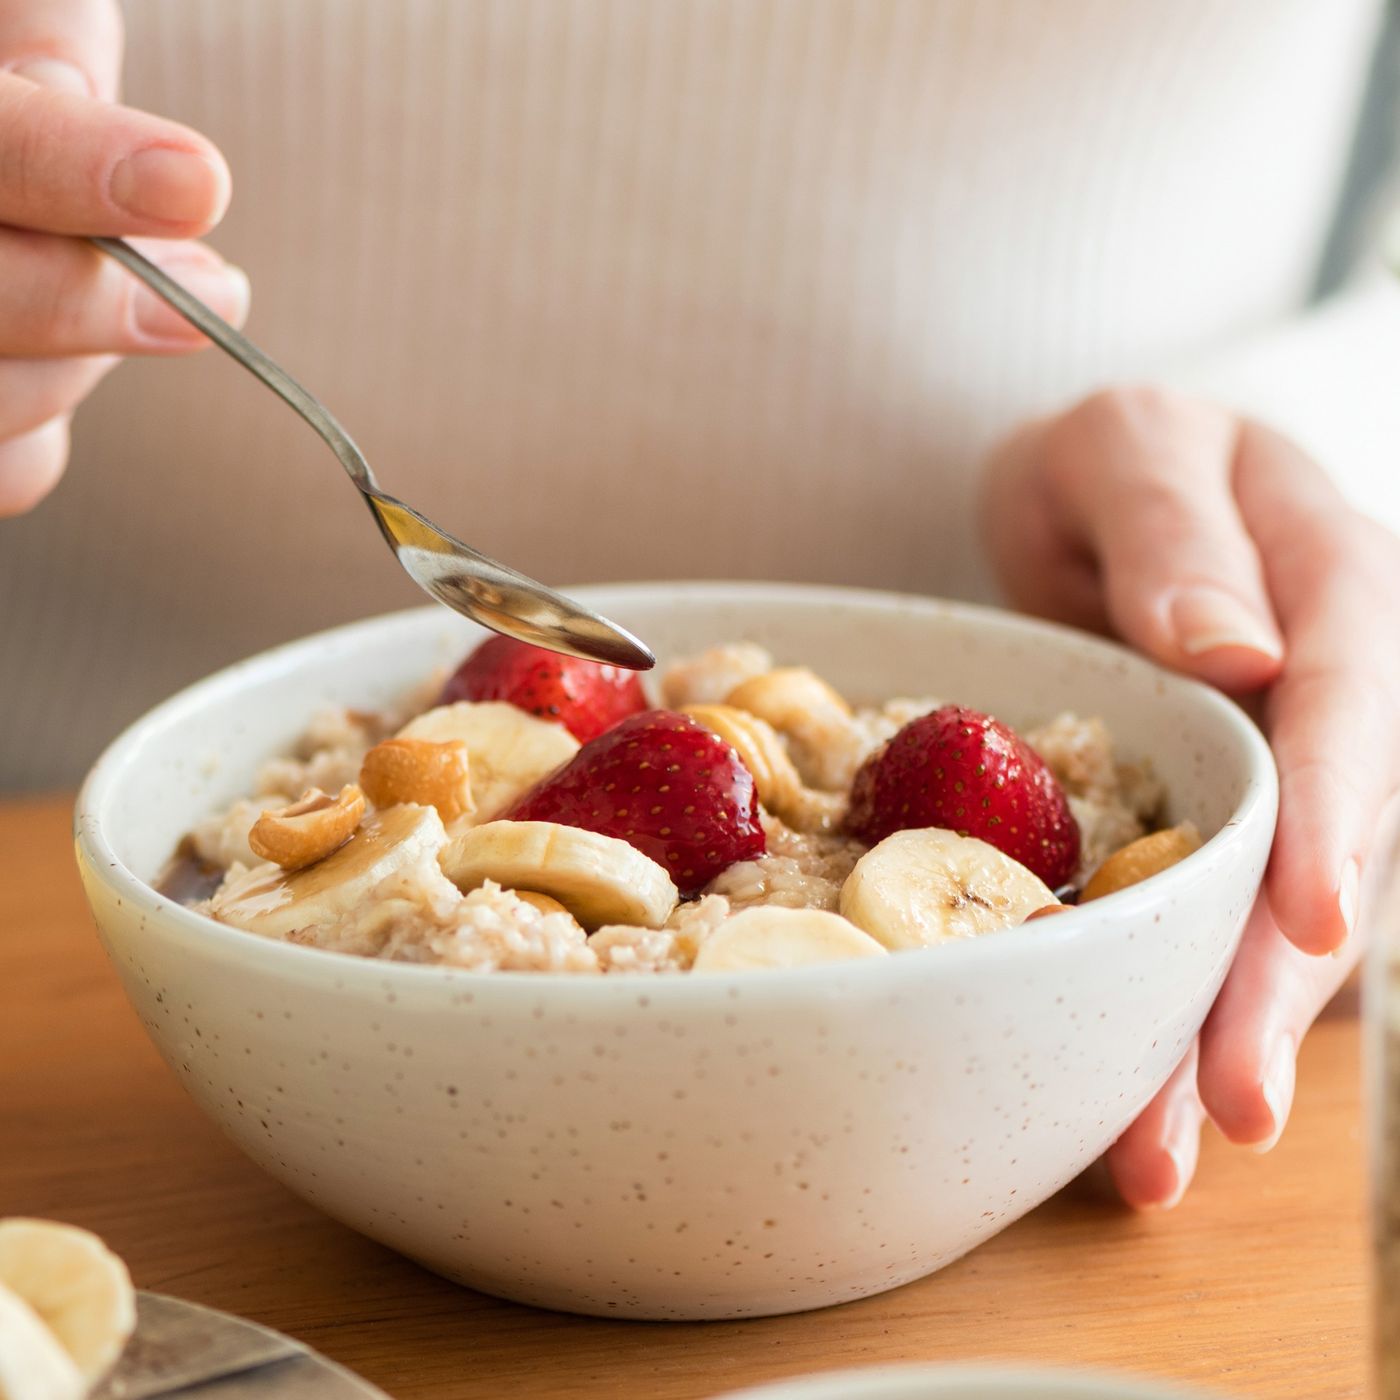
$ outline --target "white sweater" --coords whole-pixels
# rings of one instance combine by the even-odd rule
[[[127,100],[197,125],[222,146],[234,171],[235,203],[213,243],[253,278],[251,334],[340,414],[390,488],[485,550],[555,583],[663,575],[814,579],[966,595],[987,593],[969,512],[974,466],[994,435],[1101,382],[1157,374],[1223,390],[1301,434],[1361,500],[1400,517],[1385,494],[1399,332],[1387,291],[1314,327],[1286,326],[1305,301],[1339,191],[1380,10],[1379,0],[238,0],[128,0]],[[80,412],[69,478],[33,517],[0,525],[0,789],[66,782],[126,720],[178,685],[254,649],[333,622],[416,602],[331,456],[296,417],[214,351],[191,361],[128,364]]]

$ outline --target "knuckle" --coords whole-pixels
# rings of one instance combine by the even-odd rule
[[[55,419],[39,428],[0,443],[0,517],[23,514],[37,505],[49,494],[61,476],[68,459],[69,435],[66,420]]]
[[[1349,686],[1362,733],[1382,734],[1393,722],[1397,699],[1394,678],[1383,669],[1366,666],[1358,669]]]
[[[8,189],[10,198],[25,207],[41,211],[52,186],[52,163],[56,154],[52,137],[42,114],[49,97],[41,88],[34,87],[28,90],[16,90],[9,98],[3,124],[0,128],[0,179]]]
[[[1144,473],[1134,479],[1125,503],[1133,519],[1150,523],[1161,530],[1170,527],[1174,535],[1191,530],[1208,514],[1208,504],[1184,483],[1170,477]]]
[[[81,245],[42,237],[35,240],[35,268],[38,305],[35,324],[44,328],[43,338],[49,351],[80,353],[128,343],[130,292],[126,282],[115,279],[101,261],[102,255]]]
[[[1161,385],[1138,383],[1114,386],[1097,391],[1080,402],[1068,415],[1083,430],[1103,435],[1138,439],[1152,437],[1175,428],[1184,419],[1192,419],[1200,415],[1203,406],[1183,395]]]
[[[55,365],[11,364],[0,365],[0,440],[12,440],[39,429],[55,418],[70,411],[76,406],[79,396],[74,390],[71,377],[61,363]]]
[[[1339,762],[1334,754],[1307,755],[1281,768],[1280,778],[1282,819],[1309,832],[1321,821],[1333,821],[1340,812],[1366,813],[1369,803],[1368,786],[1353,767]]]
[[[1270,561],[1272,573],[1286,592],[1308,596],[1310,610],[1321,606],[1338,581],[1350,577],[1356,563],[1348,523],[1341,513],[1314,512],[1304,525],[1262,532],[1260,546]]]
[[[1314,511],[1308,529],[1296,533],[1290,543],[1299,570],[1323,587],[1342,588],[1355,595],[1358,606],[1369,608],[1389,603],[1391,612],[1400,600],[1400,540],[1386,526],[1340,502],[1335,509]]]
[[[1390,768],[1384,756],[1394,748],[1390,740],[1400,699],[1400,677],[1364,656],[1338,664],[1317,663],[1308,668],[1284,672],[1288,691],[1287,710],[1273,706],[1273,742],[1280,764],[1281,780],[1292,789],[1300,783],[1313,792],[1328,792],[1343,798],[1343,805],[1364,808],[1378,771]],[[1328,803],[1314,800],[1303,805],[1308,809],[1327,809]]]
[[[1179,583],[1214,583],[1253,575],[1247,541],[1229,512],[1226,491],[1203,491],[1198,484],[1171,475],[1141,469],[1119,480],[1095,481],[1089,489],[1101,498],[1097,514],[1101,522],[1097,536],[1104,561],[1112,571],[1126,567],[1133,576],[1139,576],[1148,551],[1151,559],[1171,564]]]
[[[1089,395],[1062,415],[1049,431],[1045,467],[1070,487],[1083,486],[1085,474],[1130,467],[1134,486],[1158,474],[1175,484],[1197,479],[1203,470],[1223,480],[1237,429],[1234,418],[1223,409],[1159,384],[1133,383],[1104,388]]]

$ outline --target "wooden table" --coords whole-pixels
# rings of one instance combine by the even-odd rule
[[[1344,994],[1318,1026],[1301,1055],[1297,1109],[1286,1140],[1267,1158],[1208,1140],[1197,1185],[1177,1211],[1136,1216],[1104,1200],[1086,1179],[953,1267],[893,1293],[820,1313],[744,1323],[634,1324],[544,1314],[459,1290],[317,1214],[242,1158],[186,1099],[142,1033],[101,953],[73,870],[66,799],[0,804],[0,1211],[62,1218],[98,1231],[128,1260],[139,1285],[244,1315],[299,1337],[404,1400],[480,1397],[702,1397],[739,1385],[845,1365],[984,1357],[1100,1365],[1202,1383],[1228,1395],[1326,1400],[1365,1392],[1365,1210],[1355,994]]]

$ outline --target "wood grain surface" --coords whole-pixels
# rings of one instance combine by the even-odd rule
[[[694,1400],[744,1384],[848,1365],[981,1358],[1101,1366],[1196,1383],[1225,1395],[1323,1400],[1363,1395],[1366,1388],[1366,1243],[1356,995],[1346,991],[1305,1043],[1293,1124],[1269,1157],[1231,1148],[1211,1133],[1196,1186],[1176,1211],[1137,1216],[1113,1204],[1088,1177],[953,1267],[887,1295],[805,1316],[739,1323],[639,1324],[570,1318],[506,1304],[453,1287],[316,1213],[245,1161],[186,1099],[144,1036],[100,950],[73,870],[67,799],[0,803],[0,1211],[61,1218],[97,1230],[128,1260],[139,1285],[240,1314],[296,1336],[378,1384],[399,1400],[631,1396]]]

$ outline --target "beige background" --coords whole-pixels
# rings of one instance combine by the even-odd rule
[[[674,575],[797,578],[985,595],[969,511],[974,464],[994,434],[1105,379],[1196,367],[1259,335],[1270,345],[1309,293],[1337,198],[1380,7],[1369,0],[585,0],[129,0],[128,98],[199,125],[224,147],[236,176],[234,207],[213,242],[253,277],[252,334],[342,415],[390,486],[470,541],[554,582]],[[0,524],[0,788],[70,782],[118,727],[171,689],[251,650],[329,623],[416,602],[331,459],[290,413],[219,356],[124,366],[79,416],[70,478],[33,518]],[[1366,496],[1377,473],[1368,442],[1332,454],[1354,490]],[[1235,381],[1266,397],[1289,377],[1265,355],[1266,372]],[[1315,435],[1361,419],[1316,400]]]

